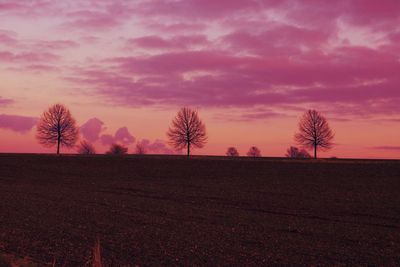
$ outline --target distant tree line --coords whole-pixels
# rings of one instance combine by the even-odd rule
[[[39,143],[46,147],[56,147],[56,153],[60,154],[61,147],[71,148],[76,146],[79,136],[79,131],[75,120],[68,109],[63,104],[55,104],[43,113],[37,125],[37,131],[36,136]],[[298,125],[299,131],[295,134],[294,139],[301,148],[292,146],[287,149],[285,156],[289,158],[312,158],[306,149],[313,150],[314,158],[317,158],[318,151],[327,151],[333,147],[333,143],[334,135],[325,117],[315,110],[309,110],[303,114]],[[167,132],[169,144],[177,150],[186,150],[186,155],[190,157],[192,149],[202,148],[207,142],[207,136],[205,124],[200,119],[197,111],[184,106],[179,110]],[[88,155],[97,154],[93,145],[84,139],[77,147],[77,153]],[[124,155],[128,153],[128,148],[120,144],[114,143],[106,153],[110,155]],[[261,157],[261,150],[255,146],[251,146],[246,155],[249,157]],[[238,157],[240,152],[234,147],[229,147],[225,154],[230,157]],[[146,154],[146,147],[139,142],[136,146],[135,154]]]

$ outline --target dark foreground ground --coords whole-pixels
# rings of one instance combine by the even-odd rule
[[[174,157],[95,157],[28,155],[0,155],[0,253],[12,254],[19,257],[28,256],[41,265],[57,260],[57,266],[85,266],[90,265],[95,238],[100,238],[102,253],[107,266],[149,266],[172,265],[192,266],[219,265],[231,266],[294,265],[374,265],[400,266],[400,161],[357,161],[345,160],[293,161],[278,159],[251,159],[197,158],[190,160]]]

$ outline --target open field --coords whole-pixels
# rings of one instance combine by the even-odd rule
[[[201,157],[189,160],[178,157],[149,156],[145,157],[75,156],[25,155],[0,155],[0,252],[22,257],[27,255],[40,264],[51,263],[55,258],[58,266],[84,266],[90,264],[92,251],[96,238],[100,239],[103,257],[107,266],[146,266],[173,265],[190,266],[219,265],[232,266],[277,264],[306,265],[400,265],[400,161],[361,161],[345,160],[295,161],[279,159],[236,159]]]

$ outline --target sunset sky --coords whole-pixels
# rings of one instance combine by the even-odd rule
[[[187,106],[197,109],[207,128],[209,139],[204,149],[192,151],[196,154],[224,155],[228,146],[236,146],[243,156],[252,145],[259,146],[263,156],[283,156],[288,147],[295,144],[293,136],[297,130],[299,117],[308,109],[316,109],[326,117],[335,133],[335,148],[320,155],[326,157],[400,158],[400,0],[394,0],[161,0],[19,0],[0,0],[0,152],[55,152],[38,145],[35,136],[35,125],[42,112],[52,104],[63,103],[69,108],[81,127],[81,138],[93,142],[99,152],[104,152],[112,142],[123,142],[132,153],[137,142],[147,143],[149,153],[173,153],[166,143],[166,132],[171,121],[180,107]]]

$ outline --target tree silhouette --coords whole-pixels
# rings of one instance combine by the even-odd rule
[[[106,154],[111,155],[126,155],[128,151],[128,148],[123,146],[119,144],[112,144],[109,151],[106,152]]]
[[[139,155],[143,155],[147,153],[145,145],[141,143],[137,143],[136,145],[136,149],[135,153]]]
[[[252,157],[261,157],[261,152],[257,147],[253,146],[252,146],[247,153],[247,156]]]
[[[197,148],[202,148],[205,144],[207,140],[206,129],[204,124],[199,118],[197,111],[191,110],[190,108],[184,107],[178,112],[176,116],[172,122],[172,126],[168,129],[167,135],[169,139],[169,144],[178,150],[186,148],[188,158],[190,155],[190,151],[192,147]]]
[[[55,104],[42,114],[37,126],[37,131],[36,138],[38,139],[39,143],[46,147],[50,147],[57,146],[57,154],[61,153],[60,152],[60,145],[68,148],[73,147],[78,139],[78,134],[79,134],[75,119],[71,115],[70,111],[62,104]]]
[[[295,139],[298,144],[306,148],[314,149],[314,158],[317,158],[317,150],[319,149],[323,151],[331,149],[333,147],[333,143],[334,135],[328,124],[328,123],[325,117],[315,110],[310,110],[305,112],[301,119],[299,123],[299,133],[295,134]]]
[[[227,150],[226,155],[231,157],[235,157],[239,156],[238,150],[234,147],[229,147]]]
[[[94,146],[90,143],[85,140],[84,140],[82,141],[81,141],[78,147],[78,150],[77,150],[79,154],[87,155],[91,155],[96,154],[96,152]]]
[[[291,146],[292,147],[288,148],[286,153],[285,156],[289,158],[311,158],[311,156],[306,150],[302,149],[300,150],[299,148]]]

